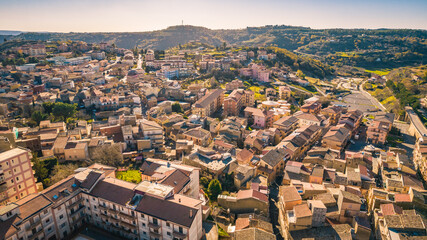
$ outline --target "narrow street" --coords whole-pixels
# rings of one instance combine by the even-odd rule
[[[278,179],[281,183],[282,177],[279,177],[269,188],[269,208],[271,223],[273,227],[273,231],[276,236],[276,239],[280,240],[284,240],[281,234],[279,220],[278,221],[279,214],[279,210],[276,205],[278,201],[279,189],[279,185],[276,183]]]

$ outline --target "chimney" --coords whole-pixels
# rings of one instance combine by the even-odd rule
[[[190,218],[192,218],[193,214],[193,210],[190,210]]]

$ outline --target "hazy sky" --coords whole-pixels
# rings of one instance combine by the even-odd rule
[[[427,0],[257,0],[212,0],[208,1],[200,0],[157,0],[153,1],[143,0],[0,0],[0,30],[75,32],[91,32],[142,31],[162,29],[172,25],[179,25],[183,19],[185,25],[203,26],[215,29],[243,28],[249,26],[277,25],[281,24],[317,28],[408,28],[427,29]]]

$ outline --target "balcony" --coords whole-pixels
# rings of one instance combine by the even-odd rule
[[[160,238],[162,236],[160,232],[155,232],[151,230],[150,231],[150,237]]]
[[[105,210],[109,210],[109,208],[105,206],[101,205],[97,206],[99,207],[99,209],[104,211]]]
[[[178,238],[183,239],[187,238],[187,234],[186,233],[182,233],[174,230],[173,233],[174,238]]]
[[[160,225],[152,223],[148,223],[148,227],[153,229],[158,230],[160,227]]]
[[[134,224],[123,221],[121,221],[121,225],[127,228],[131,229],[135,229],[136,227]]]
[[[75,202],[70,204],[69,207],[70,208],[71,208],[80,203],[83,201],[83,198],[81,198],[75,201]],[[101,205],[100,206],[101,208]]]
[[[72,213],[70,213],[70,216],[73,216],[77,214],[82,211],[83,208],[84,210],[85,206],[81,205],[83,206],[80,206],[77,210]]]
[[[122,212],[119,213],[120,217],[122,217],[123,218],[131,221],[136,219],[136,217],[134,216],[132,216]]]
[[[28,237],[28,240],[32,240],[38,237],[39,237],[40,233],[42,233],[43,229],[44,228],[40,228],[40,229],[35,232],[35,233]]]
[[[28,231],[32,229],[41,223],[41,219],[40,218],[36,221],[30,221],[30,225],[27,227],[26,228],[27,232]]]

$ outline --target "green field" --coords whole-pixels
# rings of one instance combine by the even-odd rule
[[[391,70],[389,69],[381,69],[371,70],[365,69],[365,72],[372,73],[380,76],[384,76],[390,73]]]

